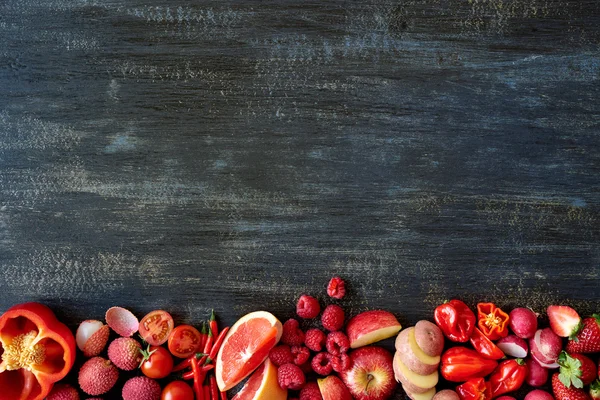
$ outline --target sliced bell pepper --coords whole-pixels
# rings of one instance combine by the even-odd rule
[[[42,304],[33,302],[16,305],[7,310],[0,318],[0,353],[1,357],[0,368],[0,400],[41,400],[45,398],[53,387],[54,383],[65,377],[74,364],[76,353],[76,346],[74,336],[67,326],[60,322],[49,308]]]
[[[501,349],[497,346],[479,330],[480,329],[475,328],[471,336],[470,341],[474,348],[478,353],[484,357],[489,359],[498,360],[505,357],[505,355]]]
[[[523,384],[526,378],[528,371],[526,364],[522,359],[509,359],[511,360],[506,360],[500,363],[496,370],[491,374],[489,381],[491,385],[492,395],[492,399],[506,393],[518,390]]]
[[[483,378],[473,378],[462,384],[456,387],[456,391],[458,395],[461,400],[488,400],[492,399],[491,386],[489,382],[485,382]]]
[[[508,336],[509,315],[496,306],[492,303],[480,303],[477,305],[478,315],[478,326],[482,333],[491,340],[495,340]]]
[[[440,372],[446,380],[454,382],[464,382],[474,378],[484,377],[494,371],[498,364],[496,360],[487,359],[475,351],[464,347],[457,346],[449,349],[442,355]]]
[[[454,299],[440,305],[434,310],[434,319],[436,323],[440,328],[446,337],[452,341],[459,342],[468,342],[476,322],[475,314],[463,301]]]

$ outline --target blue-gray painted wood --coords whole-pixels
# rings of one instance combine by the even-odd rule
[[[599,237],[600,2],[594,1],[517,0],[306,2],[4,0],[0,10],[0,311],[17,302],[36,300],[50,304],[73,328],[84,318],[101,318],[108,307],[119,303],[141,315],[157,307],[170,310],[178,321],[199,322],[213,306],[226,324],[259,307],[270,310],[283,320],[293,315],[295,300],[304,291],[326,300],[323,289],[331,276],[338,273],[349,281],[349,298],[342,302],[350,315],[371,307],[394,311],[405,325],[432,316],[432,309],[444,299],[491,300],[508,307],[521,304],[542,312],[549,303],[567,301],[586,315],[598,309]]]

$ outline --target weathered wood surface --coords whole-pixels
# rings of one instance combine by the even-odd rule
[[[600,142],[600,1],[533,0],[436,0],[340,2],[242,1],[3,0],[0,9],[0,311],[17,302],[36,300],[48,303],[73,327],[84,318],[100,318],[109,306],[120,303],[141,314],[156,308],[169,309],[179,321],[197,322],[213,306],[228,324],[245,312],[265,307],[284,319],[292,315],[296,297],[303,291],[323,296],[324,284],[335,273],[349,280],[348,313],[375,307],[391,309],[407,325],[430,315],[436,303],[451,297],[531,306],[540,311],[552,301],[570,301],[585,314],[598,309],[599,262]]]

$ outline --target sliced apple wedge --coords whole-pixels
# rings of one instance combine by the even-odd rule
[[[330,375],[325,378],[317,380],[318,385],[322,396],[324,400],[353,400],[352,396],[349,390],[346,386],[341,379],[334,375]]]
[[[402,329],[401,325],[393,314],[384,310],[372,310],[358,314],[349,321],[346,328],[346,332],[349,339],[351,348],[357,348],[371,344],[394,336]]]
[[[439,378],[438,371],[436,370],[432,373],[428,375],[419,375],[409,369],[400,359],[400,355],[397,351],[393,360],[394,375],[397,381],[398,381],[412,393],[424,393],[437,385]]]
[[[401,332],[397,337],[395,344],[395,346],[401,362],[410,370],[420,375],[428,375],[437,370],[440,362],[440,356],[433,357],[426,354],[424,352],[417,344],[415,336],[415,327],[409,327]]]

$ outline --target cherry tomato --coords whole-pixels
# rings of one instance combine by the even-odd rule
[[[141,369],[142,373],[148,377],[154,379],[160,379],[164,378],[170,374],[173,368],[173,364],[174,364],[172,356],[166,348],[158,346],[150,346],[147,354],[144,354],[144,361],[142,362]]]
[[[166,342],[170,334],[173,329],[174,323],[172,316],[168,312],[161,310],[155,310],[146,315],[140,322],[139,327],[139,332],[143,339],[149,344],[153,346],[159,346]]]
[[[201,334],[197,329],[189,325],[179,325],[170,333],[168,340],[168,348],[172,355],[179,358],[186,358],[197,352],[199,348],[201,340]]]
[[[173,381],[166,386],[163,390],[161,396],[161,400],[194,400],[194,394],[192,388],[188,384],[183,381]]]

